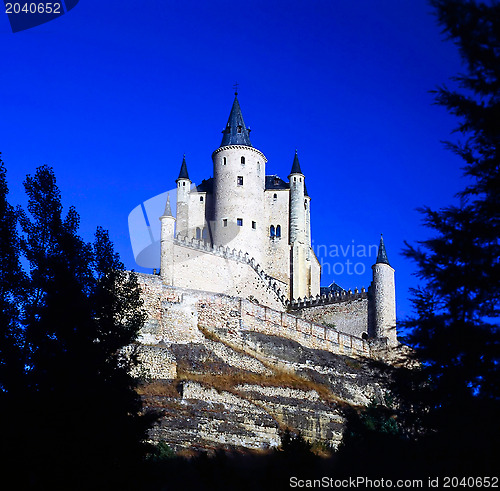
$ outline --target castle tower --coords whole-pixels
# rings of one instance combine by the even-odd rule
[[[266,225],[264,215],[265,165],[267,160],[263,153],[253,147],[250,141],[250,129],[245,126],[236,92],[233,104],[223,136],[220,147],[212,153],[214,182],[214,224],[213,243],[217,246],[224,246],[245,252],[261,264]]]
[[[176,181],[177,187],[177,202],[176,206],[177,224],[176,234],[187,237],[193,235],[189,233],[189,198],[191,183],[191,181],[188,174],[186,161],[184,155],[180,170],[179,175]]]
[[[174,277],[173,270],[174,272],[174,242],[173,244],[174,236],[174,232],[176,219],[172,215],[169,195],[167,195],[167,200],[164,212],[160,218],[161,224],[161,245],[160,243],[161,251],[160,265],[161,276],[164,283],[168,285],[173,285]]]
[[[310,264],[308,260],[310,244],[308,242],[308,235],[306,223],[307,206],[308,204],[305,198],[305,177],[301,170],[298,156],[296,150],[290,174],[288,177],[290,184],[290,233],[289,233],[291,249],[291,298],[298,299],[310,296],[311,272]]]
[[[310,211],[310,205],[311,199],[309,195],[308,196],[307,188],[305,182],[304,183],[304,196],[305,218],[305,222],[306,244],[310,246],[311,246],[311,232]]]
[[[383,239],[383,236],[381,236],[376,263],[372,266],[373,278],[371,286],[371,292],[373,305],[372,308],[372,335],[378,338],[387,338],[389,346],[397,346],[396,320],[395,289],[394,270],[389,263]]]

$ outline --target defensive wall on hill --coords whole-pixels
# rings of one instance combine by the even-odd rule
[[[246,299],[227,295],[164,285],[159,276],[136,273],[141,288],[147,317],[147,321],[140,335],[141,344],[152,346],[166,346],[173,343],[202,342],[204,335],[200,329],[208,329],[221,328],[233,333],[237,336],[238,332],[250,331],[277,336],[293,340],[308,348],[325,350],[334,353],[350,356],[371,356],[370,344],[360,336],[341,331],[334,327],[322,325],[311,320],[299,317],[290,313],[263,306]]]

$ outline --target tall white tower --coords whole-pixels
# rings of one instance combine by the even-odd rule
[[[245,126],[236,92],[233,104],[223,136],[220,147],[212,153],[214,178],[214,222],[213,243],[217,246],[224,246],[245,252],[262,264],[262,254],[267,224],[264,220],[265,165],[267,160],[263,153],[253,147],[250,141],[250,129]]]
[[[189,230],[189,198],[191,183],[191,181],[188,174],[186,161],[184,155],[180,170],[179,175],[176,181],[177,187],[176,219],[177,218],[176,234],[187,237],[192,235]]]
[[[390,266],[382,236],[381,236],[377,259],[375,264],[372,266],[373,280],[371,286],[371,292],[373,305],[372,309],[372,327],[373,335],[378,338],[387,338],[389,346],[398,346],[396,327],[395,281],[394,276],[395,270]]]
[[[291,298],[295,299],[309,297],[311,294],[311,274],[310,251],[309,234],[307,230],[308,226],[306,218],[308,215],[308,201],[305,197],[305,177],[300,167],[298,156],[296,151],[290,175],[288,176],[290,185],[290,230],[291,260]]]
[[[163,215],[159,218],[161,222],[161,229],[160,246],[161,250],[160,265],[160,271],[163,282],[168,285],[174,285],[174,232],[176,219],[173,216],[171,211],[169,194],[167,196],[167,201]]]

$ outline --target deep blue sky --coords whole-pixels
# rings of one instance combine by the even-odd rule
[[[252,128],[252,143],[268,157],[267,174],[277,174],[286,179],[297,147],[312,204],[312,233],[315,245],[338,246],[377,244],[383,231],[389,259],[396,270],[399,319],[410,313],[408,287],[416,284],[414,265],[400,255],[404,239],[413,242],[427,236],[415,208],[425,204],[435,208],[453,203],[455,193],[464,186],[460,169],[462,162],[441,145],[458,122],[442,108],[432,104],[431,90],[461,70],[458,54],[452,43],[444,41],[428,4],[422,0],[295,1],[149,0],[145,2],[82,0],[71,12],[42,26],[12,34],[6,14],[0,15],[1,89],[0,151],[7,166],[12,203],[25,203],[21,181],[40,164],[53,165],[66,207],[73,203],[82,217],[81,235],[89,241],[97,225],[107,227],[126,267],[138,269],[130,245],[127,218],[134,206],[172,188],[185,152],[191,179],[197,182],[212,175],[211,152],[217,148],[232,104],[234,81],[239,82],[239,98],[246,124]],[[362,263],[365,274],[339,275],[334,279],[345,288],[369,286],[373,258],[325,257],[324,286],[334,278],[327,268],[346,269],[346,260]]]

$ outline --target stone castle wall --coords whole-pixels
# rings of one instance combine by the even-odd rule
[[[256,260],[241,251],[231,250],[227,247],[213,247],[202,240],[190,239],[179,237],[173,241],[169,241],[171,246],[169,256],[164,258],[162,267],[164,271],[172,269],[172,274],[165,277],[166,283],[178,287],[224,294],[244,298],[253,298],[258,302],[279,310],[284,310],[288,285],[268,275]],[[162,249],[167,250],[166,245]]]
[[[348,298],[341,302],[332,303],[320,305],[294,310],[294,314],[302,319],[321,324],[334,327],[340,331],[354,336],[361,337],[365,334],[368,335],[368,315],[369,301],[367,295],[356,295]]]
[[[277,336],[293,340],[308,348],[325,350],[334,353],[356,356],[370,356],[369,343],[360,337],[345,333],[330,327],[321,325],[285,312],[254,303],[246,299],[204,291],[192,290],[164,285],[159,277],[136,273],[143,293],[144,306],[148,317],[146,324],[141,332],[140,341],[146,345],[167,345],[173,343],[184,343],[199,342],[203,340],[203,335],[199,328],[206,329],[220,328],[232,330],[236,333],[248,331]]]

